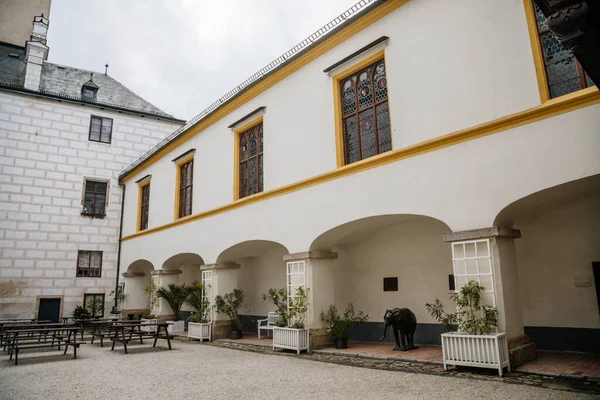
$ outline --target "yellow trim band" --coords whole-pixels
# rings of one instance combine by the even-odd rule
[[[600,103],[600,92],[595,86],[554,99],[550,100],[539,106],[485,123],[448,134],[400,149],[394,150],[344,166],[338,169],[288,185],[260,193],[255,194],[222,206],[207,211],[181,218],[176,221],[160,226],[142,231],[122,238],[122,242],[128,240],[169,229],[179,225],[203,219],[249,205],[254,203],[283,195],[366,170],[454,145],[545,119],[581,108]]]

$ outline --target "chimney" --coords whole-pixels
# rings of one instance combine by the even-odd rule
[[[26,63],[26,71],[24,87],[27,89],[39,92],[43,61],[47,59],[48,51],[48,46],[46,46],[46,38],[49,22],[43,15],[34,17],[33,28],[32,34],[29,41],[26,42],[25,51]]]

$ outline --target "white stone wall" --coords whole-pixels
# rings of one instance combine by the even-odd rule
[[[69,315],[76,304],[83,304],[83,293],[106,293],[106,310],[112,305],[108,293],[114,289],[116,274],[117,250],[122,189],[118,185],[118,175],[122,170],[155,144],[180,126],[179,124],[85,106],[70,104],[0,91],[0,283],[10,280],[21,282],[22,287],[15,294],[0,299],[0,317],[17,317],[28,318],[34,316],[37,296],[64,296],[63,315]],[[81,216],[84,177],[110,180],[109,198],[105,219],[97,219]],[[78,250],[103,250],[102,278],[76,278],[76,266]],[[88,141],[90,118],[92,114],[113,119],[112,144]]]

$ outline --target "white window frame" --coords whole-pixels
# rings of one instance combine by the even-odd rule
[[[213,300],[213,280],[214,270],[206,270],[202,272],[201,277],[201,281],[205,288],[204,293],[204,297],[209,300],[211,306],[209,314],[209,321],[213,321],[214,306],[212,308]]]
[[[483,284],[486,293],[492,293],[492,307],[496,307],[495,281],[493,271],[493,262],[491,252],[490,239],[480,239],[476,240],[473,240],[457,242],[453,242],[451,246],[455,287],[455,293],[459,292],[462,286],[460,286],[457,278],[464,277],[468,280],[475,280],[481,285],[481,276],[489,276],[490,278],[491,285]],[[476,260],[477,273],[468,273],[467,266],[467,260]],[[490,272],[480,272],[480,260],[488,260],[485,262],[489,262]],[[487,250],[487,256],[483,255],[479,255],[478,247],[477,243],[484,243]],[[464,268],[465,273],[457,273],[457,262],[464,262],[465,267]],[[474,256],[467,256],[467,245],[473,245],[474,249]],[[458,257],[456,249],[460,246],[462,246],[462,257]]]

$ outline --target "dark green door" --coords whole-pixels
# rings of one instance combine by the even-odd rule
[[[42,320],[55,322],[59,322],[60,316],[60,312],[61,298],[51,298],[49,299],[40,299],[39,301],[38,320]]]

